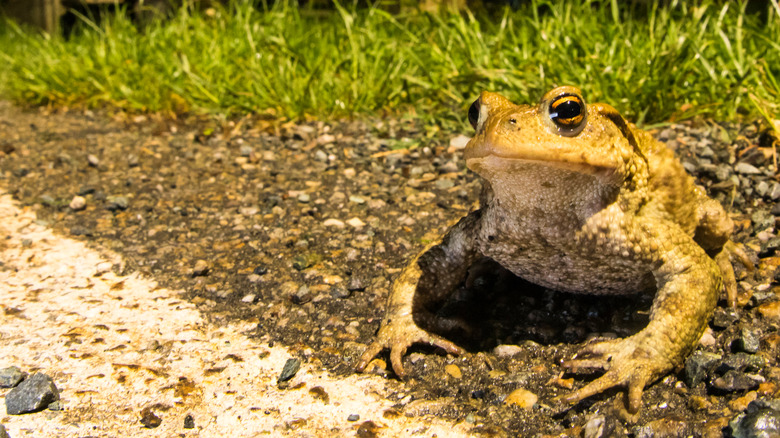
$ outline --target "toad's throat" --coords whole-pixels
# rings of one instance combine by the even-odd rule
[[[467,159],[467,166],[487,181],[492,194],[501,206],[514,215],[536,214],[546,222],[557,216],[567,222],[571,220],[580,224],[589,217],[616,200],[620,187],[611,183],[609,176],[614,172],[610,169],[595,169],[591,166],[544,162],[524,159],[510,159],[492,156]]]

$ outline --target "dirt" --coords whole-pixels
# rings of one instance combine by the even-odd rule
[[[392,279],[432,233],[442,233],[450,222],[467,212],[480,189],[476,177],[465,170],[458,133],[429,134],[431,129],[413,120],[380,120],[289,123],[259,119],[182,121],[79,111],[26,111],[0,103],[0,186],[44,228],[69,241],[75,239],[104,254],[115,254],[111,276],[149,279],[176,297],[209,328],[240,326],[248,349],[283,348],[288,356],[300,358],[308,369],[320,370],[346,387],[358,377],[383,388],[372,392],[394,412],[388,415],[428,426],[434,418],[469,434],[487,436],[582,436],[586,427],[603,420],[607,432],[620,436],[678,431],[680,436],[719,436],[730,433],[728,423],[755,399],[775,400],[780,396],[778,358],[780,319],[774,275],[778,265],[774,210],[776,175],[770,136],[756,126],[707,123],[674,125],[655,132],[670,144],[706,188],[729,209],[738,226],[735,238],[755,260],[757,268],[751,272],[738,267],[740,308],[730,311],[722,301],[699,349],[721,357],[701,381],[689,386],[683,369],[646,388],[642,412],[633,418],[621,411],[623,393],[615,390],[560,411],[549,400],[595,376],[564,375],[560,363],[593,336],[626,336],[645,325],[652,297],[600,298],[562,294],[529,284],[488,263],[470,287],[462,286],[438,313],[467,320],[470,330],[445,334],[470,349],[465,357],[445,356],[421,347],[406,356],[409,379],[401,383],[377,360],[373,375],[356,376],[352,367],[378,327]],[[434,435],[433,425],[410,430],[405,422],[372,417],[381,427],[353,432],[361,436]],[[81,399],[73,399],[58,416],[45,412],[46,421],[80,421]],[[518,388],[537,394],[539,401],[527,409],[507,402]],[[327,433],[277,417],[286,434]],[[724,385],[722,378],[729,369],[750,381],[744,385]],[[258,390],[253,379],[244,379],[234,392],[247,395]],[[752,360],[751,365],[727,367],[732,357]],[[27,364],[45,371],[54,364],[27,359]],[[741,348],[746,336],[759,344],[757,351]],[[176,319],[162,317],[146,326],[175,324]],[[86,208],[69,208],[75,196],[82,196]],[[329,416],[323,409],[308,418]],[[335,423],[348,429],[346,418]],[[742,162],[756,169],[738,168]]]

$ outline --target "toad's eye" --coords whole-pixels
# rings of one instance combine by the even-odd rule
[[[481,107],[479,98],[473,102],[468,111],[468,119],[472,127],[476,129],[478,124],[480,112],[480,107]]]
[[[553,99],[550,104],[549,109],[549,117],[554,123],[561,135],[568,136],[574,136],[581,132],[585,125],[586,115],[586,108],[583,100],[579,95],[571,94],[564,94]]]

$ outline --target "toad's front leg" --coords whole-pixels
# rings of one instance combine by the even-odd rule
[[[435,318],[428,308],[431,303],[439,303],[445,299],[465,277],[470,266],[479,256],[476,247],[477,228],[479,224],[480,211],[476,210],[460,220],[440,241],[431,243],[406,267],[394,284],[389,297],[385,317],[376,338],[364,352],[356,367],[357,371],[363,371],[371,360],[384,349],[390,349],[390,357],[393,370],[401,377],[405,374],[402,363],[402,359],[408,347],[413,344],[420,343],[436,346],[456,355],[464,351],[452,342],[424,330],[418,326],[414,319]]]
[[[664,225],[650,225],[638,223],[640,237],[630,232],[623,234],[623,243],[632,242],[639,251],[635,251],[636,255],[656,266],[653,271],[658,290],[652,307],[648,326],[638,333],[628,338],[594,343],[583,348],[572,360],[565,362],[564,366],[573,370],[588,368],[605,369],[605,374],[577,391],[559,398],[563,401],[573,403],[615,386],[628,387],[629,412],[635,413],[640,409],[642,391],[646,385],[665,375],[681,364],[697,343],[703,333],[715,307],[722,284],[720,268],[691,238],[678,228]]]

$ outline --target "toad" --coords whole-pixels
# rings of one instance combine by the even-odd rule
[[[481,177],[483,185],[479,206],[429,245],[403,270],[391,289],[385,316],[375,340],[367,348],[356,367],[360,372],[384,349],[389,349],[392,368],[399,377],[405,375],[402,359],[408,347],[417,342],[438,347],[452,354],[463,354],[462,348],[441,336],[424,330],[414,321],[433,321],[432,305],[443,302],[467,276],[470,266],[483,257],[494,260],[524,280],[559,291],[603,296],[645,293],[654,293],[648,326],[628,338],[595,341],[586,345],[563,366],[573,371],[588,369],[605,371],[600,377],[557,400],[571,404],[616,386],[627,388],[629,412],[638,412],[644,387],[678,367],[696,346],[712,315],[721,290],[725,289],[728,304],[735,305],[737,291],[730,253],[746,258],[729,239],[734,225],[721,205],[696,185],[669,148],[625,120],[614,108],[606,104],[586,104],[577,87],[558,87],[545,94],[538,105],[516,105],[497,93],[483,92],[469,108],[468,118],[476,132],[463,151],[467,166]]]

